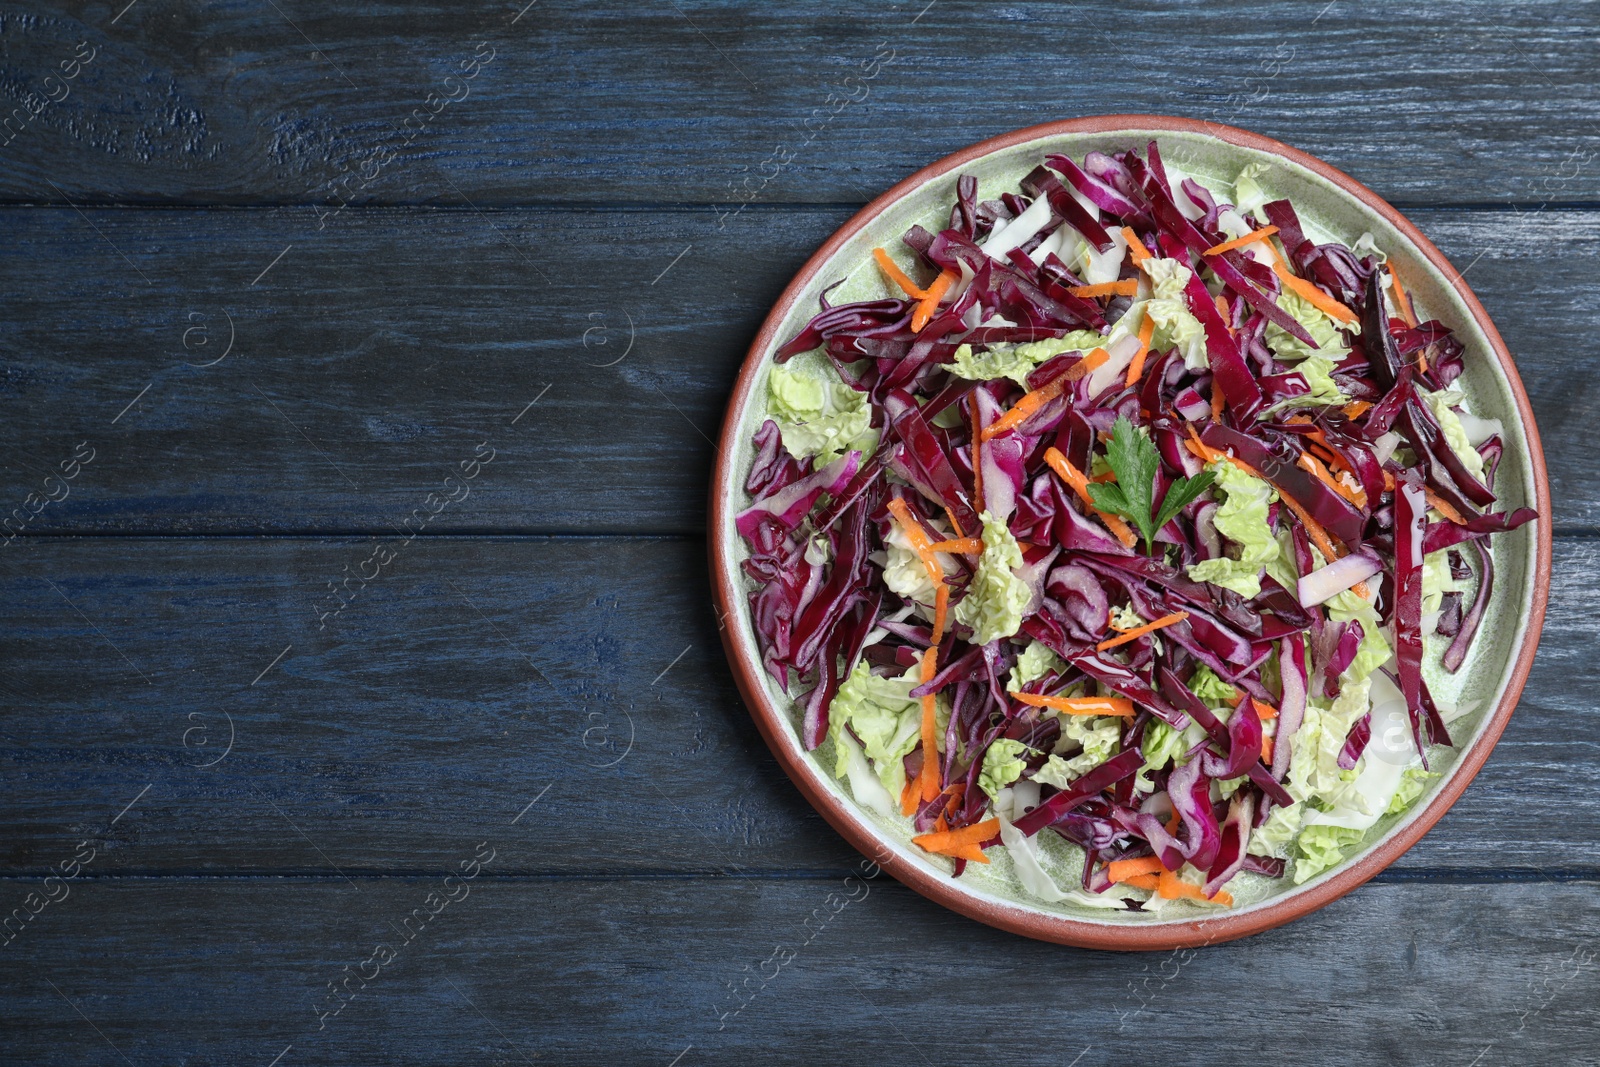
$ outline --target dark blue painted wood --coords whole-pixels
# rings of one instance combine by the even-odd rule
[[[193,5],[114,2],[0,9],[0,129],[0,512],[54,494],[0,560],[0,1063],[639,1063],[989,1060],[1067,1064],[1194,1061],[1196,1047],[1308,1064],[1594,1063],[1595,697],[1593,586],[1600,483],[1588,458],[1596,352],[1595,11],[1570,4],[927,4],[627,4]],[[1053,117],[1160,110],[1250,126],[1318,153],[1397,201],[1465,269],[1520,359],[1550,452],[1560,538],[1550,625],[1526,699],[1480,779],[1430,835],[1375,884],[1288,929],[1193,955],[1135,958],[1061,950],[993,932],[884,883],[845,884],[855,857],[784,781],[739,704],[715,639],[701,537],[711,434],[746,343],[784,280],[855,207],[916,167],[979,138]],[[425,925],[414,912],[474,855],[494,855],[482,874]],[[402,548],[406,521],[435,489],[458,494]],[[347,1006],[328,986],[363,972],[368,986]],[[374,538],[397,553],[370,582],[346,577],[374,569]],[[718,228],[742,188],[756,203]]]

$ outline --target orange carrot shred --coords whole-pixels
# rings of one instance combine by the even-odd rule
[[[1094,298],[1120,296],[1134,297],[1137,293],[1139,280],[1130,278],[1112,282],[1072,287],[1068,290],[1071,295],[1082,298]]]
[[[1346,323],[1358,321],[1356,314],[1343,304],[1329,296],[1314,284],[1291,274],[1280,259],[1274,258],[1273,269],[1283,284],[1301,298],[1332,318]]]
[[[1356,400],[1340,409],[1347,418],[1355,419],[1366,413],[1373,406],[1371,402],[1360,400]]]
[[[969,554],[983,552],[984,542],[978,538],[960,538],[934,542],[929,546],[931,551],[955,554]]]
[[[911,816],[915,814],[919,806],[920,790],[920,776],[916,778],[908,778],[902,790],[900,798],[900,804],[902,815]]]
[[[1109,716],[1132,718],[1135,713],[1132,701],[1121,697],[1059,697],[1010,690],[1010,695],[1021,703],[1035,707],[1048,708],[1069,714],[1087,716]]]
[[[964,538],[965,534],[959,522],[948,505],[944,505],[943,509],[947,518],[956,534],[957,538]],[[982,511],[981,506],[977,510]]]
[[[1359,508],[1364,508],[1367,503],[1365,491],[1351,488],[1336,479],[1323,463],[1308,451],[1301,453],[1296,465],[1312,474],[1336,493]]]
[[[1066,385],[1085,376],[1105,363],[1110,358],[1104,348],[1096,348],[1063,374],[1045,385],[1024,395],[1016,404],[981,432],[981,441],[987,441],[1020,425],[1038,411],[1044,404],[1060,395]]]
[[[903,497],[893,497],[886,506],[900,524],[912,546],[923,563],[929,579],[937,585],[943,584],[943,572],[931,549],[932,542],[920,524],[912,514]]]
[[[922,295],[914,311],[911,324],[913,333],[919,333],[933,317],[944,294],[957,277],[953,271],[945,270]]]
[[[1300,522],[1305,526],[1307,534],[1329,563],[1345,554],[1341,551],[1320,524],[1308,513],[1304,507],[1287,494],[1280,490],[1279,494],[1280,498]]]
[[[1131,529],[1120,517],[1103,512],[1095,508],[1087,487],[1088,481],[1059,450],[1052,446],[1046,450],[1045,459],[1060,478],[1069,485],[1125,547],[1133,547],[1136,543],[1136,538]]]
[[[1141,267],[1146,260],[1154,258],[1131,227],[1123,226],[1120,231],[1128,245],[1129,257],[1136,268]]]
[[[935,647],[942,642],[947,627],[950,590],[950,586],[940,580],[936,589],[935,616],[932,640]]]
[[[1269,225],[1237,238],[1222,242],[1205,250],[1201,255],[1219,255],[1223,253],[1266,238],[1279,231],[1276,225]]]
[[[875,248],[872,255],[885,275],[904,291],[905,295],[920,299],[927,295],[923,290],[916,286],[910,279],[894,262],[884,248]]]
[[[1264,736],[1262,742],[1262,748],[1261,761],[1270,766],[1272,762],[1275,750],[1275,739],[1269,736]]]
[[[1106,869],[1109,880],[1114,883],[1124,882],[1131,877],[1147,875],[1158,875],[1166,869],[1158,858],[1151,856],[1141,858],[1112,861]]]
[[[921,738],[923,749],[923,759],[920,776],[920,794],[923,802],[931,801],[939,795],[939,755],[936,743],[936,697],[931,694],[921,698],[922,711]],[[920,681],[925,684],[933,680],[937,672],[937,644],[924,651],[921,662]]]
[[[1159,877],[1153,874],[1126,877],[1120,884],[1150,891],[1157,890],[1159,883]]]
[[[1452,505],[1430,488],[1425,488],[1425,498],[1428,505],[1438,512],[1448,521],[1457,525],[1466,525],[1468,520]]]
[[[912,838],[913,842],[926,851],[935,852],[945,852],[952,848],[964,846],[976,846],[999,835],[999,820],[992,818],[971,826],[939,833],[922,834]]]
[[[1174,835],[1178,832],[1182,821],[1181,816],[1178,811],[1174,809],[1166,825],[1167,832]]]
[[[1165,627],[1187,619],[1190,614],[1186,611],[1178,611],[1130,630],[1124,631],[1116,637],[1101,642],[1096,645],[1096,651],[1104,651]]]
[[[1213,377],[1210,400],[1210,412],[1212,421],[1220,422],[1224,404],[1224,397],[1216,379]]]
[[[1232,315],[1227,302],[1223,295],[1219,293],[1214,299],[1218,312],[1229,332],[1233,334]]]
[[[1202,888],[1184,881],[1171,872],[1163,871],[1159,876],[1157,892],[1163,899],[1176,899],[1182,897],[1206,901]],[[1212,902],[1232,907],[1233,901],[1232,895],[1220,889],[1215,895],[1208,899]]]
[[[1405,290],[1397,273],[1393,268],[1392,264],[1388,264],[1387,269],[1395,290],[1395,300],[1402,317],[1410,327],[1415,327],[1419,324],[1408,295]]]
[[[1251,698],[1251,703],[1255,710],[1259,718],[1263,721],[1270,721],[1276,719],[1279,714],[1278,709],[1272,707],[1255,698]]]
[[[1138,335],[1140,346],[1129,365],[1124,386],[1131,387],[1137,383],[1141,378],[1155,328],[1154,320],[1146,313],[1139,330]]]

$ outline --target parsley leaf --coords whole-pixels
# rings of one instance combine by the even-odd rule
[[[1143,536],[1148,552],[1152,549],[1155,535],[1184,507],[1211,486],[1215,474],[1207,470],[1194,477],[1174,479],[1158,509],[1153,497],[1156,476],[1160,466],[1160,457],[1156,447],[1142,430],[1136,428],[1126,416],[1119,416],[1114,425],[1106,455],[1107,461],[1116,477],[1115,483],[1092,483],[1087,487],[1098,510],[1120,515],[1134,522]]]

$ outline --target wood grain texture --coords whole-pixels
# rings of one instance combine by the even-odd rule
[[[1175,954],[1123,955],[1076,950],[1015,938],[945,911],[889,881],[717,882],[478,879],[453,886],[457,898],[404,938],[406,920],[443,886],[442,876],[376,880],[78,880],[66,899],[39,914],[7,950],[8,1023],[0,1037],[7,1062],[47,1064],[167,1061],[176,1051],[194,1063],[377,1065],[400,1063],[594,1064],[598,1049],[617,1064],[884,1062],[937,1063],[996,1060],[1029,1065],[1195,1062],[1196,1046],[1260,1049],[1276,1063],[1329,1067],[1363,1064],[1594,1064],[1600,904],[1592,885],[1369,886],[1292,925],[1246,941]],[[512,847],[516,833],[463,830],[442,862]],[[1271,982],[1272,1025],[1255,996],[1224,996],[1248,977]],[[328,984],[347,977],[353,997],[337,1015]],[[19,898],[25,886],[6,880],[0,891]],[[195,982],[200,959],[216,980]]]
[[[761,212],[718,234],[713,211],[357,210],[319,236],[308,210],[9,210],[10,240],[0,247],[0,415],[19,446],[0,455],[0,515],[17,506],[84,439],[100,451],[63,501],[43,509],[27,531],[249,532],[391,530],[474,444],[487,440],[502,454],[468,501],[441,514],[429,531],[692,532],[703,530],[711,458],[726,396],[761,319],[795,270],[850,214],[843,208]],[[1546,442],[1558,528],[1600,525],[1600,468],[1587,459],[1600,364],[1600,305],[1583,265],[1600,253],[1600,211],[1472,212],[1426,209],[1410,213],[1474,284],[1518,360]],[[289,247],[258,285],[248,284]]]
[[[861,202],[930,161],[983,138],[1050,119],[1106,113],[1171,113],[1251,128],[1319,155],[1393,198],[1413,202],[1572,202],[1600,200],[1592,143],[1600,114],[1587,9],[1557,2],[1318,5],[1299,3],[1047,3],[992,8],[960,3],[663,4],[545,0],[517,19],[522,0],[463,8],[433,1],[386,8],[300,1],[274,5],[137,6],[113,22],[122,5],[49,4],[53,13],[5,14],[3,74],[15,107],[61,89],[42,82],[82,40],[98,50],[60,101],[43,108],[0,153],[0,197],[21,201],[511,203],[545,200],[730,203],[752,190],[765,202]],[[447,83],[474,55],[491,56],[470,82]]]
[[[142,872],[402,871],[424,869],[468,827],[502,825],[539,795],[521,826],[532,848],[503,862],[521,873],[798,872],[847,868],[855,855],[810,809],[773,762],[732,685],[708,606],[703,544],[697,539],[418,538],[371,584],[353,583],[350,606],[318,631],[317,605],[329,603],[326,583],[371,555],[371,542],[329,539],[31,539],[0,574],[0,695],[13,709],[0,748],[8,811],[0,871],[43,873],[85,835],[107,842],[96,870]],[[1600,832],[1588,785],[1600,772],[1599,667],[1592,661],[1598,623],[1577,605],[1600,563],[1600,541],[1560,541],[1545,645],[1521,705],[1485,770],[1438,826],[1395,866],[1396,877],[1600,877],[1590,843]],[[113,826],[111,821],[147,784],[152,788]],[[231,720],[235,744],[222,759]]]

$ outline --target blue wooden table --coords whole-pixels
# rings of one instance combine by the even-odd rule
[[[627,1064],[908,1062],[1424,1064],[1598,1064],[1600,690],[1593,574],[1600,573],[1600,470],[1592,451],[1600,399],[1599,11],[1589,3],[905,3],[753,5],[552,0],[465,4],[95,2],[0,6],[0,426],[0,894],[0,1061],[9,1064]],[[1403,208],[1467,275],[1516,354],[1537,411],[1553,476],[1556,577],[1543,647],[1522,704],[1484,772],[1432,833],[1371,885],[1288,928],[1205,951],[1129,957],[1032,943],[952,915],[885,878],[849,884],[859,859],[805,804],[766,752],[733,688],[709,605],[703,506],[721,408],[750,337],[785,280],[853,210],[907,173],[974,140],[1048,119],[1108,112],[1168,112],[1249,127],[1327,158]]]

